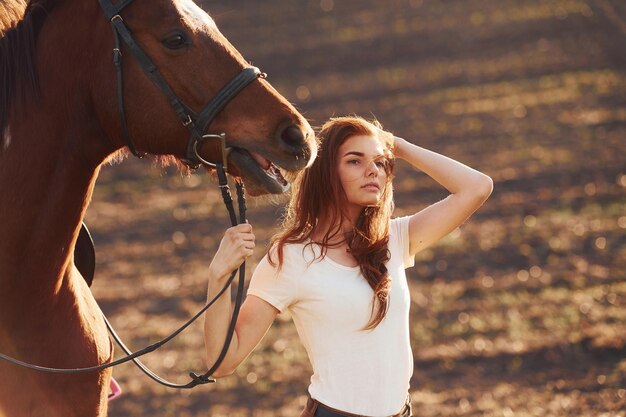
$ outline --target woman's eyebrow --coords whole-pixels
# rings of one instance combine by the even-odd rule
[[[346,153],[345,152],[344,157],[351,155],[359,156],[360,157],[364,157],[365,155],[364,153],[355,151],[350,151]]]
[[[345,157],[352,155],[360,157],[365,157],[365,155],[363,152],[353,151],[348,151],[342,156]],[[376,159],[381,158],[386,156],[383,154],[377,154],[372,156],[372,159]]]

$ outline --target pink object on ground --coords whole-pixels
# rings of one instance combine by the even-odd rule
[[[122,390],[120,386],[116,380],[112,377],[110,381],[110,392],[108,397],[108,401],[112,401],[118,397],[122,394]]]

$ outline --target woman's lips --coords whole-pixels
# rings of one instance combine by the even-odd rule
[[[379,185],[375,183],[368,183],[361,187],[362,188],[366,189],[371,190],[379,191],[380,189]]]

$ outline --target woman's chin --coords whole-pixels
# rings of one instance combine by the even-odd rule
[[[368,199],[361,202],[360,206],[364,208],[367,207],[376,207],[380,206],[381,201],[377,198],[372,198],[374,199]]]

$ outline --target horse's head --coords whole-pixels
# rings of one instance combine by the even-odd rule
[[[150,59],[172,91],[191,112],[199,114],[218,92],[249,65],[240,54],[219,31],[211,17],[190,0],[118,0],[115,5],[128,3],[118,14],[136,42]],[[316,149],[313,131],[303,116],[263,78],[259,77],[247,84],[218,114],[202,134],[224,132],[230,152],[228,159],[230,172],[243,178],[251,195],[284,192],[286,183],[277,166],[286,171],[302,170],[315,155]],[[172,155],[184,160],[188,147],[189,132],[171,106],[171,101],[146,75],[127,44],[122,41],[123,97],[129,135],[138,151],[159,155]],[[104,14],[99,8],[101,16],[92,31],[88,49],[89,64],[97,76],[91,86],[92,99],[104,133],[115,150],[125,146],[117,96],[117,80],[112,58],[113,43],[112,28]],[[202,159],[220,162],[221,154],[219,147],[206,142],[199,150]]]

